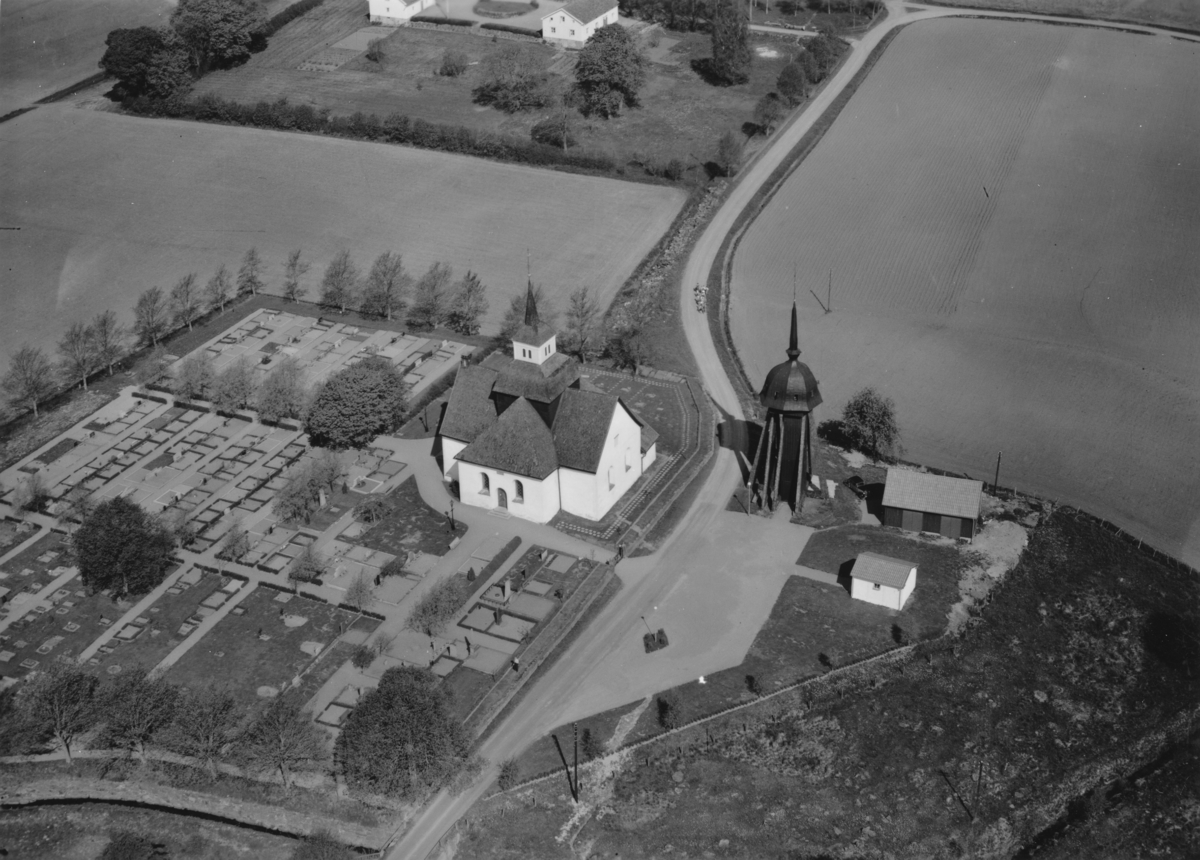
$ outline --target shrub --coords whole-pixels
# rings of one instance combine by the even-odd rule
[[[430,23],[440,25],[446,25],[460,27],[473,27],[476,22],[468,19],[461,19],[437,16],[423,15],[416,15],[411,18],[410,21],[421,23]]]
[[[438,635],[453,618],[462,605],[462,600],[458,588],[453,580],[447,580],[440,583],[422,598],[413,609],[407,621],[407,626],[411,629],[431,636]]]
[[[541,31],[516,26],[485,22],[480,25],[481,29],[506,32],[535,38],[540,40],[542,36]]]
[[[900,435],[895,416],[895,404],[891,399],[881,395],[868,386],[852,396],[843,409],[842,428],[847,438],[855,448],[876,459],[891,455],[899,446]]]
[[[501,763],[498,779],[498,787],[502,790],[508,790],[517,784],[519,780],[519,767],[516,760],[510,758]]]
[[[110,840],[100,856],[100,860],[152,860],[168,856],[165,846],[154,842],[142,835],[131,831],[123,830],[117,830],[110,833]]]
[[[468,69],[469,61],[467,56],[463,51],[452,49],[447,49],[443,54],[439,71],[439,75],[450,77],[457,77],[463,74]]]
[[[351,662],[357,669],[364,670],[369,667],[376,657],[375,651],[365,645],[361,645],[356,648],[351,657]]]
[[[678,692],[671,690],[658,696],[656,701],[657,707],[657,716],[659,723],[666,731],[679,727],[682,723],[682,703]]]
[[[564,150],[577,143],[569,116],[565,114],[557,114],[535,123],[531,130],[531,136],[533,140],[547,146],[559,147]]]

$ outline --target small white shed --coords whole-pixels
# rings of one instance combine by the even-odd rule
[[[917,578],[917,567],[914,563],[864,551],[857,558],[851,572],[851,597],[895,610],[901,610],[914,590]]]

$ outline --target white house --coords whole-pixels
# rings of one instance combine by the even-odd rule
[[[369,20],[373,23],[394,26],[405,24],[414,16],[425,10],[435,6],[437,0],[368,0]]]
[[[640,420],[619,397],[596,390],[580,378],[580,366],[556,350],[556,333],[539,321],[532,290],[527,294],[525,322],[512,338],[512,356],[494,353],[477,366],[460,368],[438,431],[444,477],[459,484],[460,502],[488,509],[502,509],[523,518],[544,524],[562,511],[594,521],[602,518],[655,460],[657,432]]]
[[[915,588],[917,577],[917,566],[909,562],[865,551],[857,557],[851,572],[851,597],[896,610],[901,610]]]
[[[542,33],[544,41],[569,48],[582,48],[588,39],[601,27],[617,23],[618,17],[618,0],[575,0],[561,8],[542,17]]]

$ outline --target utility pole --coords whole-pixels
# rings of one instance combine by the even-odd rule
[[[579,789],[579,753],[578,730],[577,722],[573,722],[574,744],[574,780],[576,795],[576,799],[578,799]]]
[[[998,484],[1001,461],[1002,451],[1000,451],[997,456],[997,460],[995,473],[995,477],[993,485],[993,493],[998,494]]]

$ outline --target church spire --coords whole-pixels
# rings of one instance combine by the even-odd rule
[[[791,361],[795,361],[799,356],[801,351],[798,346],[797,306],[794,298],[791,313],[791,321],[789,343],[787,354]]]
[[[530,278],[527,287],[527,294],[526,298],[524,322],[525,326],[530,327],[536,334],[541,322],[538,313],[533,285]]]

